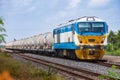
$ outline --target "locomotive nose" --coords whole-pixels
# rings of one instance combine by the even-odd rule
[[[103,45],[105,40],[104,38],[107,36],[78,36],[79,44],[80,45],[87,45],[85,44],[89,45],[93,44],[94,45]]]

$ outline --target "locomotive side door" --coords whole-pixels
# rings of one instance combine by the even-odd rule
[[[74,24],[72,24],[72,41],[74,41],[74,35],[75,33],[74,28]]]
[[[60,30],[58,30],[57,33],[57,43],[60,43]]]

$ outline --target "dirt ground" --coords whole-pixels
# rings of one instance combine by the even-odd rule
[[[108,55],[104,55],[103,59],[107,59],[109,61],[116,62],[120,62],[120,56],[114,56]]]

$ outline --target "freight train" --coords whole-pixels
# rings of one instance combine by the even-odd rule
[[[26,38],[19,40],[15,40],[11,42],[7,43],[6,42],[5,48],[10,50],[14,50],[24,52],[28,52],[41,54],[51,56],[63,57],[67,57],[73,59],[91,60],[102,59],[103,55],[104,55],[106,46],[107,44],[107,39],[108,27],[107,22],[97,17],[93,16],[86,16],[77,19],[71,20],[65,23],[58,25],[58,27],[54,29],[53,30],[52,32],[48,32],[43,34],[36,35],[32,37]]]

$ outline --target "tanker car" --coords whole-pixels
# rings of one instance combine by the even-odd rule
[[[91,60],[102,59],[103,56],[105,52],[105,48],[107,43],[107,41],[108,25],[107,24],[104,20],[100,19],[97,17],[92,16],[92,17],[85,16],[74,20],[71,20],[66,23],[58,25],[58,28],[53,29],[53,31],[52,32],[48,32],[43,34],[36,35],[32,37],[27,38],[19,40],[11,41],[13,42],[6,43],[5,48],[11,50],[15,50],[23,52],[30,52],[51,56],[67,57],[69,58],[76,59]]]

